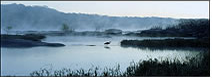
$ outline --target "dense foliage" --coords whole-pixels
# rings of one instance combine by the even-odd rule
[[[81,69],[77,70],[73,70],[70,68],[64,68],[60,70],[56,70],[48,69],[45,68],[38,71],[35,71],[30,74],[30,76],[47,76],[66,77],[72,77],[76,76],[87,77],[124,77],[143,76],[210,76],[210,58],[209,53],[210,52],[206,51],[202,53],[195,58],[192,58],[188,60],[188,62],[183,63],[177,60],[176,60],[173,62],[168,61],[170,60],[160,61],[156,59],[152,59],[143,61],[137,63],[133,62],[132,63],[124,72],[120,70],[120,65],[116,66],[118,67],[110,68],[106,68],[102,69],[98,67],[95,67],[91,68],[88,70]]]
[[[159,37],[163,36],[178,37],[190,37],[205,38],[209,38],[210,36],[210,24],[208,19],[181,19],[180,21],[179,19],[179,24],[175,25],[169,25],[167,28],[163,29],[161,28],[163,27],[153,27],[152,29],[148,30],[141,31],[141,32],[136,35],[143,36],[150,36],[154,37],[159,36]]]

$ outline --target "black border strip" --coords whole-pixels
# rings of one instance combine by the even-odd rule
[[[3,1],[211,1],[209,0],[0,0]]]

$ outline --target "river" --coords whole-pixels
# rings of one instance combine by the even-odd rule
[[[122,47],[120,45],[120,41],[124,39],[131,39],[135,40],[135,39],[139,40],[148,39],[166,39],[171,37],[138,37],[116,36],[109,37],[75,36],[46,36],[48,37],[42,41],[47,42],[57,42],[62,43],[66,45],[65,47],[44,47],[22,48],[1,48],[2,76],[9,76],[7,75],[14,76],[12,75],[19,76],[29,76],[30,73],[36,70],[40,70],[42,68],[50,68],[54,70],[56,70],[64,68],[70,68],[73,70],[82,68],[84,69],[88,69],[95,66],[102,68],[107,67],[114,67],[118,65],[119,64],[120,65],[120,69],[123,71],[129,66],[132,61],[136,62],[144,60],[147,60],[151,58],[156,58],[159,60],[165,60],[167,59],[171,61],[176,60],[178,60],[182,62],[187,61],[188,58],[196,57],[200,52],[200,50],[198,49],[187,48],[177,49],[152,49],[146,48],[138,49],[140,48]],[[102,44],[106,41],[112,41],[110,45],[106,45]]]

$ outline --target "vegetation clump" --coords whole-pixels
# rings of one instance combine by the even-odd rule
[[[148,30],[144,30],[139,33],[135,33],[134,35],[140,36],[144,37],[142,36],[153,37],[190,37],[205,38],[209,38],[210,32],[210,24],[208,19],[180,19],[178,24],[176,25],[170,25],[166,27],[168,28],[162,29],[162,27],[158,26],[152,28]],[[131,34],[127,34],[125,35],[129,35]]]
[[[209,41],[210,40],[200,39],[182,39],[174,38],[176,39],[172,39],[156,40],[122,40],[121,42],[121,46],[125,47],[129,46],[128,47],[132,46],[130,47],[202,47],[206,48],[210,46]]]
[[[195,58],[189,59],[189,62],[187,63],[181,63],[180,61],[176,60],[173,62],[168,61],[168,60],[160,62],[156,59],[151,59],[147,61],[143,61],[136,64],[132,65],[131,66],[127,68],[125,75],[128,76],[210,76],[210,57],[209,52],[205,51],[207,52],[201,54],[204,54],[200,56],[201,58],[200,62],[197,58]]]
[[[38,71],[33,71],[35,72],[30,73],[30,76],[45,76],[64,77],[106,77],[133,77],[138,76],[136,77],[149,76],[147,77],[154,76],[173,76],[171,77],[178,76],[210,76],[210,56],[209,51],[206,51],[202,53],[195,58],[188,59],[188,62],[181,62],[177,60],[174,60],[174,62],[170,62],[169,60],[160,61],[156,59],[152,59],[141,61],[137,63],[133,62],[132,63],[126,70],[127,71],[121,71],[120,69],[120,65],[117,65],[117,67],[111,68],[107,68],[102,69],[98,67],[95,67],[91,68],[88,70],[81,69],[77,70],[71,70],[71,68],[64,68],[60,70],[56,70],[54,71],[50,69],[42,69]]]
[[[8,35],[9,33],[13,28],[12,26],[8,26],[3,30],[5,30]]]
[[[64,23],[65,24],[62,24],[61,30],[64,32],[71,32],[75,31],[74,27],[71,27]]]

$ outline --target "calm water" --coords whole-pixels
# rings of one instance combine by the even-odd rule
[[[170,60],[177,59],[181,61],[186,61],[186,58],[189,58],[194,57],[200,53],[199,50],[195,49],[179,49],[153,50],[146,48],[141,49],[135,48],[124,48],[120,46],[120,41],[124,39],[140,39],[138,40],[147,39],[165,39],[169,37],[161,38],[157,37],[153,38],[149,37],[114,37],[110,38],[96,37],[75,36],[75,37],[66,36],[58,37],[53,37],[49,36],[43,41],[50,42],[58,42],[63,43],[67,46],[63,47],[44,47],[22,48],[1,48],[2,74],[2,76],[10,75],[23,76],[29,76],[29,74],[33,71],[38,70],[41,68],[51,68],[54,70],[56,70],[64,68],[79,69],[81,68],[86,69],[90,68],[94,66],[97,66],[101,68],[108,67],[114,67],[118,65],[119,64],[122,71],[123,71],[129,66],[131,61],[137,62],[140,60],[146,60],[152,58],[156,58],[160,60],[168,59]],[[113,42],[111,44],[107,46],[103,45],[104,42],[110,40]],[[88,45],[97,45],[95,46],[86,46]]]

